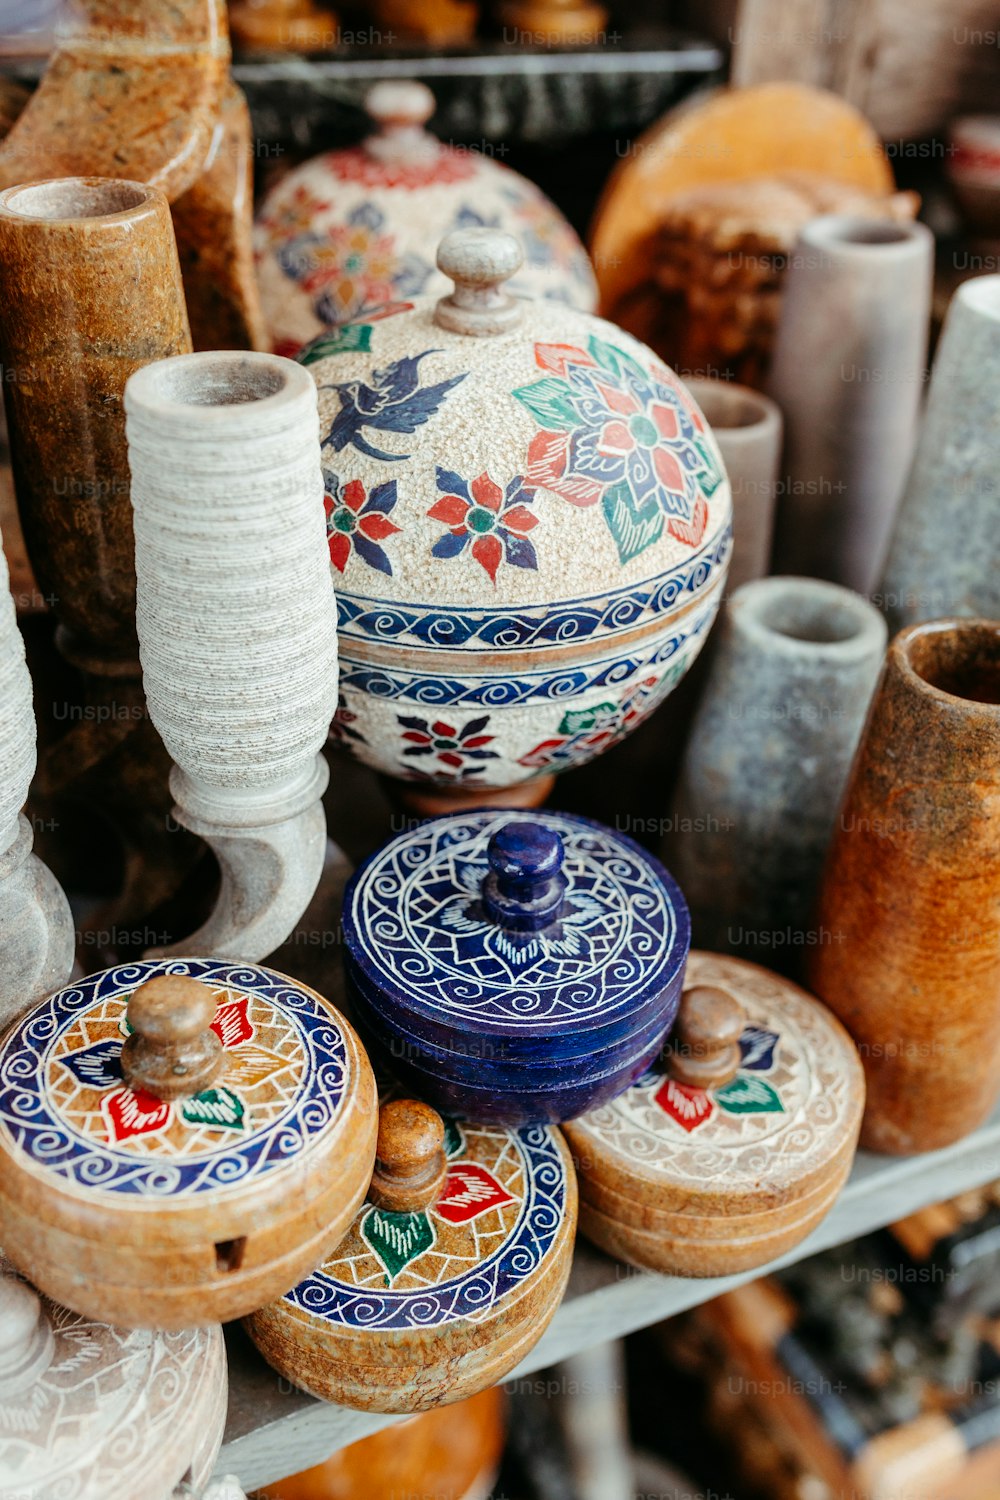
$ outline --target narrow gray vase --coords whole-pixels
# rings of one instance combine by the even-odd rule
[[[785,427],[782,494],[777,513],[773,570],[829,579],[868,594],[881,574],[892,526],[915,446],[920,405],[925,384],[934,240],[925,225],[830,215],[816,219],[804,228],[788,266],[768,390],[783,412]]]
[[[736,591],[722,618],[712,670],[687,745],[666,834],[664,857],[690,904],[695,946],[740,955],[793,974],[798,970],[803,951],[819,939],[808,925],[843,788],[885,652],[888,631],[879,610],[851,591],[824,581],[782,576],[753,581]]]
[[[911,624],[941,617],[1000,618],[1000,274],[973,278],[958,287],[951,302],[936,355],[925,416],[878,597],[887,614],[892,632]]]
[[[766,396],[743,385],[708,379],[690,379],[685,382],[706,418],[719,445],[730,482],[733,501],[734,544],[727,581],[727,592],[730,596],[743,583],[767,575],[771,553],[776,485],[782,445],[782,416],[776,404]]]

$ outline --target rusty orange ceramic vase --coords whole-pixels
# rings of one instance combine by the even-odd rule
[[[948,619],[908,627],[891,643],[845,796],[820,892],[819,927],[824,940],[812,951],[811,987],[843,1021],[858,1045],[867,1073],[868,1097],[861,1144],[896,1155],[936,1149],[958,1140],[985,1120],[1000,1092],[1000,714],[1000,622]]]

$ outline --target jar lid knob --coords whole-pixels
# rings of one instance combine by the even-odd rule
[[[502,284],[519,270],[523,262],[522,248],[516,236],[488,226],[451,230],[441,241],[437,253],[437,267],[455,283],[454,291],[437,302],[434,315],[437,324],[453,332],[474,336],[490,336],[509,331],[521,322],[524,301],[507,292]]]
[[[726,990],[716,986],[696,985],[683,991],[677,1021],[668,1044],[667,1061],[671,1077],[681,1084],[704,1089],[721,1087],[735,1076],[741,1061],[740,1040],[745,1024],[745,1013],[738,1000]]]
[[[213,992],[202,982],[181,974],[158,975],[137,987],[127,1005],[127,1019],[132,1030],[123,1047],[121,1057],[122,1069],[128,1084],[164,1101],[198,1093],[212,1083],[226,1064],[220,1038],[210,1029],[217,1007]]]
[[[364,108],[378,129],[363,142],[365,151],[387,166],[426,163],[433,161],[443,149],[437,138],[423,127],[435,112],[436,102],[430,88],[415,80],[385,80],[374,85],[365,95]]]
[[[439,1195],[446,1175],[445,1128],[440,1115],[427,1105],[413,1099],[391,1100],[380,1108],[375,1165],[368,1196],[370,1203],[387,1211],[401,1213],[420,1212],[430,1207]]]
[[[37,1380],[51,1362],[54,1346],[52,1331],[37,1293],[22,1280],[6,1271],[0,1274],[0,1393],[16,1390],[22,1392]]]
[[[512,820],[492,835],[487,848],[489,871],[482,884],[483,903],[489,916],[498,925],[513,932],[537,932],[556,921],[562,909],[568,882],[562,871],[565,855],[563,843],[558,833],[542,824],[525,820]]]

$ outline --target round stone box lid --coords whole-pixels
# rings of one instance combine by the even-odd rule
[[[684,897],[666,870],[634,841],[590,820],[549,811],[519,816],[508,811],[480,810],[432,819],[396,836],[358,868],[346,889],[343,918],[348,973],[370,998],[376,993],[384,1016],[398,1015],[402,1030],[447,1047],[457,1039],[467,1054],[471,1037],[497,1038],[508,1057],[568,1058],[586,1053],[588,1033],[605,1046],[635,1029],[637,1013],[654,1006],[682,972],[691,936]]]
[[[749,1216],[770,1230],[769,1217],[827,1197],[846,1175],[856,1146],[864,1100],[863,1072],[856,1050],[845,1030],[824,1006],[796,985],[757,965],[711,953],[691,952],[678,1022],[660,1062],[614,1101],[566,1125],[585,1199],[602,1215],[653,1229],[660,1215],[680,1236],[687,1216],[693,1234],[702,1232],[708,1220],[724,1217],[736,1236],[735,1218]]]
[[[255,965],[195,958],[143,961],[106,970],[58,991],[11,1027],[0,1044],[0,1202],[6,1250],[43,1290],[83,1312],[117,1321],[171,1327],[234,1314],[229,1307],[264,1289],[269,1266],[293,1285],[300,1253],[308,1259],[319,1205],[331,1221],[352,1213],[368,1185],[376,1126],[374,1079],[366,1056],[348,1023],[321,996],[283,975]],[[313,1252],[314,1265],[332,1239],[326,1238]],[[166,1301],[174,1305],[169,1316],[152,1311]]]
[[[524,247],[524,263],[513,287],[517,293],[593,310],[597,300],[596,280],[587,253],[566,219],[537,186],[488,153],[445,144],[424,127],[436,107],[432,91],[415,80],[385,80],[371,87],[363,102],[375,129],[360,145],[329,151],[290,170],[265,197],[255,223],[255,252],[263,308],[277,352],[291,354],[322,330],[418,295],[439,295],[449,288],[433,257],[440,237],[456,228],[494,226],[516,235]]]
[[[270,1362],[304,1389],[328,1399],[373,1410],[413,1411],[462,1398],[500,1380],[540,1337],[562,1297],[569,1270],[577,1208],[575,1175],[561,1132],[543,1125],[515,1130],[453,1123],[415,1100],[394,1099],[382,1108],[376,1166],[368,1198],[341,1243],[319,1268],[284,1297],[247,1319],[248,1330]]]
[[[220,1326],[170,1333],[124,1329],[89,1320],[36,1294],[0,1254],[0,1476],[6,1484],[3,1493],[21,1500],[138,1500],[169,1495],[186,1475],[197,1495],[210,1476],[221,1441],[227,1402],[226,1355]]]

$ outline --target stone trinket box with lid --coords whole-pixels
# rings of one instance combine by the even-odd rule
[[[731,494],[715,440],[687,389],[650,351],[622,331],[575,309],[511,297],[503,285],[521,263],[517,241],[496,230],[464,230],[442,240],[438,262],[456,284],[452,296],[367,315],[316,340],[299,355],[317,380],[330,555],[338,599],[341,702],[333,732],[360,760],[407,783],[407,799],[423,813],[503,798],[534,806],[554,772],[586,761],[632,730],[664,699],[702,647],[721,599],[731,543]]]
[[[0,1044],[0,1210],[5,1250],[43,1292],[84,1315],[129,1327],[183,1328],[238,1317],[289,1289],[341,1238],[369,1184],[377,1126],[375,1083],[367,1057],[348,1023],[322,997],[295,981],[268,969],[208,959],[143,961],[103,971],[55,993],[15,1024]]]
[[[346,888],[343,915],[346,967],[353,1014],[373,1054],[406,1085],[446,1114],[511,1126],[558,1122],[591,1109],[627,1087],[655,1057],[676,1015],[690,938],[685,900],[666,870],[634,841],[581,817],[545,812],[525,816],[485,809],[437,817],[396,836],[360,866]]]
[[[220,1446],[226,1414],[228,1381],[223,1333],[218,1325],[166,1333],[117,1327],[86,1318],[37,1294],[0,1254],[0,1484],[10,1500],[165,1500],[182,1484],[184,1494],[199,1495],[211,1475]]]
[[[443,143],[423,127],[436,107],[431,90],[417,81],[385,81],[370,88],[364,104],[376,130],[359,145],[328,152],[290,171],[263,200],[255,229],[257,272],[265,315],[277,353],[292,354],[323,330],[421,295],[438,296],[450,289],[434,261],[438,240],[452,229],[478,226],[500,228],[516,235],[524,247],[525,262],[511,289],[522,296],[550,299],[592,312],[597,302],[596,282],[586,251],[567,221],[538,187],[488,154]]]
[[[849,1172],[857,1144],[864,1102],[864,1076],[858,1055],[846,1032],[824,1006],[794,984],[752,963],[708,953],[692,952],[677,1026],[662,1060],[616,1100],[565,1127],[581,1184],[580,1230],[610,1254],[647,1269],[684,1276],[723,1276],[763,1265],[800,1242],[830,1210]]]
[[[570,1269],[577,1208],[576,1184],[568,1149],[559,1131],[541,1125],[514,1131],[493,1126],[456,1124],[415,1100],[395,1099],[382,1107],[376,1168],[369,1196],[342,1242],[319,1269],[282,1298],[247,1318],[246,1326],[263,1355],[279,1372],[313,1395],[360,1409],[412,1413],[464,1398],[502,1380],[539,1340],[561,1301]]]

